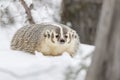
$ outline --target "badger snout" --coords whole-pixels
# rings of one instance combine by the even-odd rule
[[[64,39],[60,39],[60,43],[63,44],[65,43],[65,40]]]

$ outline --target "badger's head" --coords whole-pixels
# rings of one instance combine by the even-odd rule
[[[70,44],[72,40],[74,40],[78,37],[75,31],[71,29],[64,27],[56,27],[55,29],[49,30],[49,29],[45,31],[44,37],[48,40],[54,44],[58,44],[62,45],[66,44]]]

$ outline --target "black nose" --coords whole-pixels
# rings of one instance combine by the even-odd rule
[[[63,39],[61,39],[60,42],[63,43],[66,41]]]

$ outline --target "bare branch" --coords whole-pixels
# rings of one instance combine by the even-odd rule
[[[35,24],[35,23],[31,14],[30,8],[29,8],[24,0],[20,0],[20,1],[24,8],[28,17],[28,20],[30,24]]]

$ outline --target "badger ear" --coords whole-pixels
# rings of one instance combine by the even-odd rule
[[[50,38],[50,31],[48,30],[47,29],[44,33],[44,37],[46,37]]]
[[[76,31],[72,31],[71,34],[72,38],[77,38],[77,34]]]

